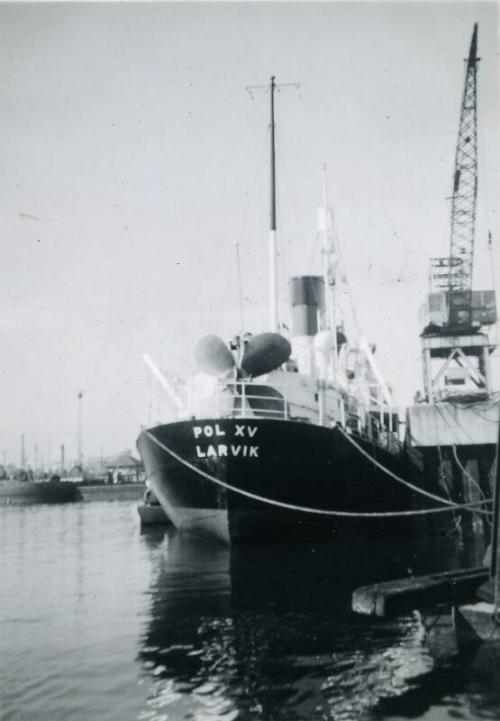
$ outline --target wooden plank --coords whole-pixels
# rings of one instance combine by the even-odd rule
[[[475,591],[489,577],[489,569],[485,567],[476,567],[469,569],[454,571],[450,571],[428,575],[395,580],[362,587],[355,590],[352,597],[352,610],[361,614],[382,617],[399,613],[405,610],[428,608],[443,603],[454,603],[473,598]]]

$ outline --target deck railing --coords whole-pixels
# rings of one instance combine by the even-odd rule
[[[345,408],[344,399],[340,399],[338,418],[326,410],[323,415],[320,411],[320,403],[313,405],[299,402],[296,397],[298,389],[285,384],[274,384],[270,386],[243,380],[236,381],[219,381],[213,393],[203,401],[199,399],[187,405],[187,416],[194,419],[212,416],[220,418],[261,418],[287,420],[298,420],[330,427],[339,423],[350,432],[371,442],[375,441],[386,447],[391,447],[397,438],[384,421],[389,420],[392,412],[380,399],[371,398],[371,414],[376,411],[377,416],[368,422],[363,422],[363,412],[359,415],[358,410]]]
[[[313,421],[318,417],[318,407],[298,402],[290,397],[293,390],[288,386],[275,384],[271,386],[255,384],[248,381],[219,382],[213,396],[205,398],[206,407],[213,409],[217,416],[237,418],[250,417],[273,418],[287,420],[298,417]],[[204,404],[199,401],[192,403],[188,403],[188,416],[197,417]]]

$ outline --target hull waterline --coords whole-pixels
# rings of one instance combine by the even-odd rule
[[[320,535],[350,530],[355,532],[408,530],[408,521],[400,518],[356,517],[356,515],[412,509],[416,495],[390,477],[382,468],[403,476],[407,474],[406,459],[400,454],[394,454],[368,441],[356,440],[365,453],[360,452],[338,428],[328,428],[292,421],[247,418],[181,421],[158,426],[142,433],[138,440],[138,448],[143,458],[150,485],[170,520],[177,528],[225,542],[244,541],[258,542],[270,539],[287,540],[299,534]],[[298,509],[337,510],[354,516],[336,516]]]

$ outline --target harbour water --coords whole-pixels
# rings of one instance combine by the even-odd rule
[[[374,542],[276,545],[233,551],[163,531],[141,532],[134,501],[98,502],[61,506],[0,507],[1,601],[0,643],[1,647],[1,721],[143,721],[241,719],[251,721],[417,719],[497,719],[500,715],[500,652],[486,645],[464,658],[444,655],[438,660],[429,652],[426,628],[420,615],[414,612],[394,620],[377,620],[354,616],[349,609],[351,588],[393,573],[448,568],[475,563],[451,538],[441,537],[432,547],[416,549]]]

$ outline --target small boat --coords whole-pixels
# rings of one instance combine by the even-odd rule
[[[215,334],[202,337],[193,351],[198,372],[179,392],[149,359],[148,363],[178,409],[177,418],[141,432],[137,443],[151,487],[168,517],[176,527],[226,542],[261,542],[270,538],[286,540],[303,533],[314,535],[354,529],[355,534],[372,529],[383,533],[408,532],[407,514],[412,514],[419,488],[407,481],[413,462],[398,438],[399,422],[394,399],[377,366],[373,349],[360,334],[351,341],[341,319],[338,287],[342,284],[336,238],[326,199],[326,178],[319,230],[322,239],[323,273],[290,278],[290,330],[286,333],[278,318],[276,255],[276,218],[274,150],[274,79],[270,85],[271,109],[271,176],[273,180],[270,239],[270,330],[255,334],[241,332],[227,343]]]
[[[141,527],[145,526],[170,525],[170,522],[159,502],[149,487],[144,494],[143,502],[137,507],[138,515],[139,513]]]
[[[20,480],[0,481],[0,505],[22,505],[71,503],[81,501],[82,497],[80,490],[74,483],[70,482],[60,481],[57,475],[47,481],[27,481]]]

